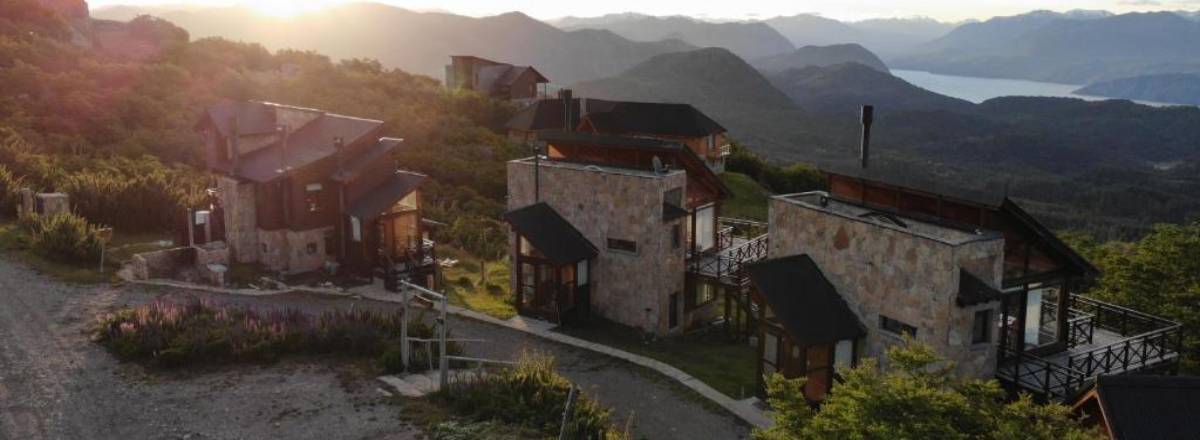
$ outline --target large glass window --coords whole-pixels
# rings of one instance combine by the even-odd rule
[[[710,249],[714,246],[715,236],[715,208],[711,206],[697,210],[696,223],[696,251],[705,251]]]

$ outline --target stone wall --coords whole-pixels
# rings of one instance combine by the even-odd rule
[[[234,261],[241,263],[252,263],[258,261],[258,234],[255,189],[253,183],[240,183],[235,179],[220,175],[217,179],[217,190],[224,207],[224,223],[226,227],[226,242],[231,251]]]
[[[289,273],[299,273],[317,270],[324,268],[327,260],[325,245],[325,236],[328,231],[333,231],[332,227],[300,231],[293,231],[286,229],[268,231],[264,230],[258,230],[259,245],[259,262],[270,271],[281,271]]]
[[[1002,273],[1003,239],[995,235],[980,235],[978,239],[956,240],[941,240],[873,219],[835,214],[780,196],[770,200],[770,258],[801,254],[809,254],[868,329],[868,335],[859,352],[860,356],[881,358],[886,348],[902,341],[900,337],[880,329],[880,314],[916,327],[916,339],[927,344],[957,364],[960,374],[975,377],[991,377],[994,371],[998,332],[995,328],[989,343],[971,345],[971,333],[974,311],[981,309],[993,309],[993,323],[998,321],[999,302],[994,302],[970,308],[962,308],[956,304],[960,266],[998,287]]]
[[[194,266],[196,262],[196,249],[191,247],[179,247],[164,250],[140,253],[133,256],[129,264],[130,275],[135,279],[172,279],[180,269]]]
[[[673,248],[672,226],[682,224],[683,218],[664,223],[662,215],[663,196],[669,189],[686,187],[686,174],[680,170],[662,176],[647,172],[582,166],[575,164],[542,162],[540,200],[547,203],[572,224],[600,251],[590,277],[592,311],[604,318],[662,335],[681,330],[688,321],[684,313],[685,250],[683,244]],[[534,167],[530,161],[510,161],[508,165],[508,209],[514,209],[534,204]],[[608,238],[636,241],[637,254],[605,249]],[[669,299],[672,293],[678,293],[680,324],[675,330],[668,327]],[[516,276],[510,280],[516,290]]]

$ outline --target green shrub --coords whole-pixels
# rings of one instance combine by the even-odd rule
[[[95,331],[95,339],[117,357],[126,360],[143,361],[155,366],[172,367],[195,363],[270,362],[291,354],[337,354],[378,358],[381,367],[390,373],[402,370],[399,353],[401,313],[385,313],[368,310],[332,311],[313,316],[294,309],[273,310],[260,312],[242,307],[217,305],[194,300],[182,304],[159,302],[122,310],[102,317]],[[419,338],[434,338],[435,327],[421,322],[419,315],[409,325],[409,336]],[[410,371],[428,368],[428,359],[415,357],[410,360]],[[453,354],[462,353],[458,344],[450,343],[446,351]]]
[[[103,245],[103,240],[97,227],[88,223],[83,217],[70,213],[62,213],[50,216],[28,216],[21,223],[31,229],[30,247],[35,253],[52,260],[65,263],[82,263],[98,261]]]
[[[24,184],[24,179],[13,174],[6,165],[0,164],[0,216],[15,216],[20,202],[20,190]]]
[[[562,415],[572,383],[556,372],[554,357],[539,353],[523,353],[516,366],[505,369],[472,382],[457,384],[449,389],[437,393],[435,397],[446,402],[458,413],[480,421],[494,420],[535,429],[550,435],[558,434]],[[569,438],[586,439],[617,439],[626,437],[612,428],[611,411],[584,394],[579,394],[568,418],[567,430]]]

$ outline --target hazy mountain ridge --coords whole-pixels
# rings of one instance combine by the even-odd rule
[[[1200,42],[1200,23],[1171,12],[1122,14],[1088,13],[1063,14],[1044,11],[962,25],[949,34],[922,47],[921,53],[895,59],[892,63],[895,67],[956,75],[1015,78],[1074,84],[1081,84],[1123,77],[1162,73],[1200,72],[1200,50],[1196,50],[1196,42]]]
[[[847,63],[856,63],[885,73],[890,71],[879,57],[860,45],[851,43],[826,46],[804,46],[791,53],[776,55],[751,61],[752,65],[761,71],[769,73],[780,72],[791,69],[801,69],[809,67],[825,67]]]
[[[566,30],[593,29],[608,30],[634,41],[656,41],[674,38],[698,47],[723,47],[746,59],[759,58],[792,51],[796,48],[781,34],[766,24],[757,22],[709,22],[683,16],[671,16],[659,17],[628,13],[608,15],[594,18],[580,18],[570,17],[548,22]]]
[[[812,45],[822,46],[838,44],[856,43],[861,45],[885,59],[909,53],[915,48],[934,39],[942,36],[953,29],[956,25],[923,18],[899,18],[866,20],[858,22],[844,22],[811,14],[798,14],[800,15],[775,17],[763,21],[785,36],[797,47]]]
[[[474,18],[444,13],[422,13],[380,4],[362,3],[334,7],[319,13],[307,14],[288,19],[269,17],[244,8],[206,8],[194,10],[165,10],[162,17],[189,31],[194,38],[218,36],[234,40],[257,42],[271,49],[290,48],[315,51],[337,59],[354,58],[374,58],[387,66],[441,78],[450,55],[471,54],[517,64],[534,65],[554,82],[563,84],[612,75],[658,54],[694,49],[691,45],[675,40],[652,42],[633,42],[608,31],[592,30],[564,31],[520,13],[508,13],[490,17]],[[133,9],[121,9],[113,13],[125,16],[138,12]],[[107,17],[102,9],[96,15]],[[422,44],[402,44],[415,41]]]
[[[1177,73],[1169,74],[1147,75],[1117,79],[1088,85],[1075,92],[1080,94],[1118,98],[1183,104],[1200,105],[1200,73],[1191,74]]]
[[[858,63],[844,63],[825,67],[812,66],[802,69],[791,69],[767,76],[771,82],[797,104],[807,110],[833,113],[854,114],[863,104],[871,104],[887,111],[908,110],[943,110],[963,112],[970,112],[975,105],[967,101],[945,96],[917,87],[889,74]]]

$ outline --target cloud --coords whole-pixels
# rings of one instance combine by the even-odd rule
[[[1162,6],[1162,2],[1155,0],[1122,0],[1117,3],[1124,6]]]

